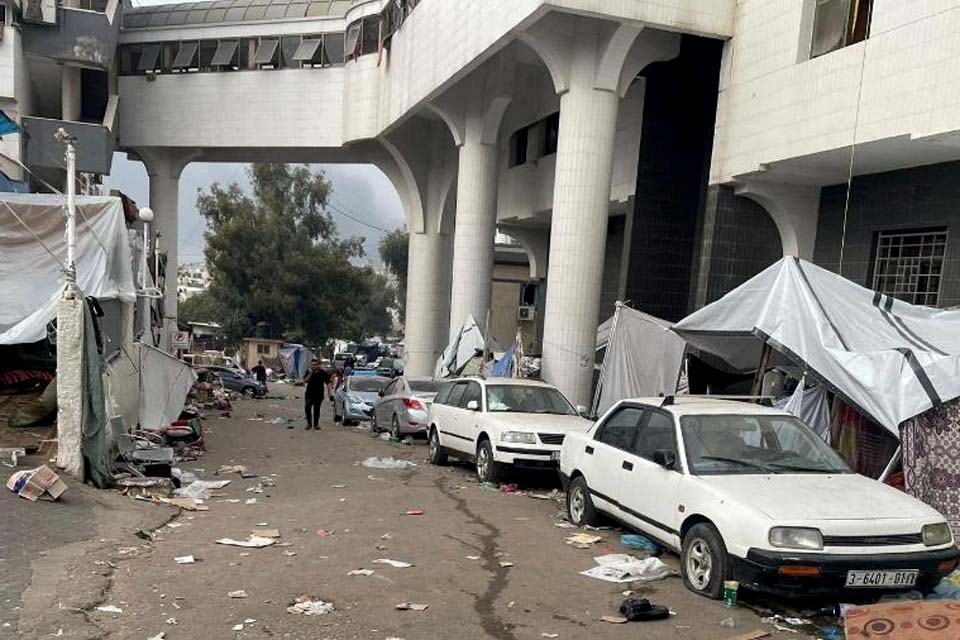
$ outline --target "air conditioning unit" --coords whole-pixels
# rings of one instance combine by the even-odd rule
[[[522,321],[531,321],[535,320],[536,316],[536,306],[518,306],[518,319]]]

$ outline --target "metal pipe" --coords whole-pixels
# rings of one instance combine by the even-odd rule
[[[65,157],[66,171],[67,219],[66,223],[67,259],[65,277],[68,284],[76,284],[76,261],[75,257],[76,249],[76,191],[75,187],[76,175],[76,158],[74,145],[76,138],[61,127],[56,131],[55,138],[66,145]]]

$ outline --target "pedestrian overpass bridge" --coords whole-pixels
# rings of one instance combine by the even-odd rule
[[[651,64],[678,56],[684,34],[726,40],[733,34],[735,0],[218,0],[125,9],[119,47],[119,147],[145,162],[150,180],[150,198],[163,236],[176,239],[178,177],[189,162],[258,162],[370,163],[381,169],[397,189],[411,234],[406,337],[408,373],[429,374],[449,335],[469,313],[484,319],[489,308],[495,230],[497,226],[527,247],[533,277],[547,277],[542,374],[581,404],[587,404],[592,371],[608,216],[624,213],[636,187],[645,85],[638,75]],[[170,278],[166,300],[175,317],[176,281]]]

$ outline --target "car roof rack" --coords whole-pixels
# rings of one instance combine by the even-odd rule
[[[724,400],[763,403],[771,403],[778,398],[771,396],[731,395],[688,394],[682,395],[671,395],[665,396],[660,406],[663,407],[678,404],[682,401],[685,404],[689,402],[720,400]]]

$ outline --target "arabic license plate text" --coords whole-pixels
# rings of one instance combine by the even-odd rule
[[[894,588],[915,586],[918,575],[918,570],[852,570],[847,572],[846,586],[860,588]]]
[[[552,452],[551,453],[551,460],[555,462],[559,462],[561,453],[560,451],[554,451]]]

